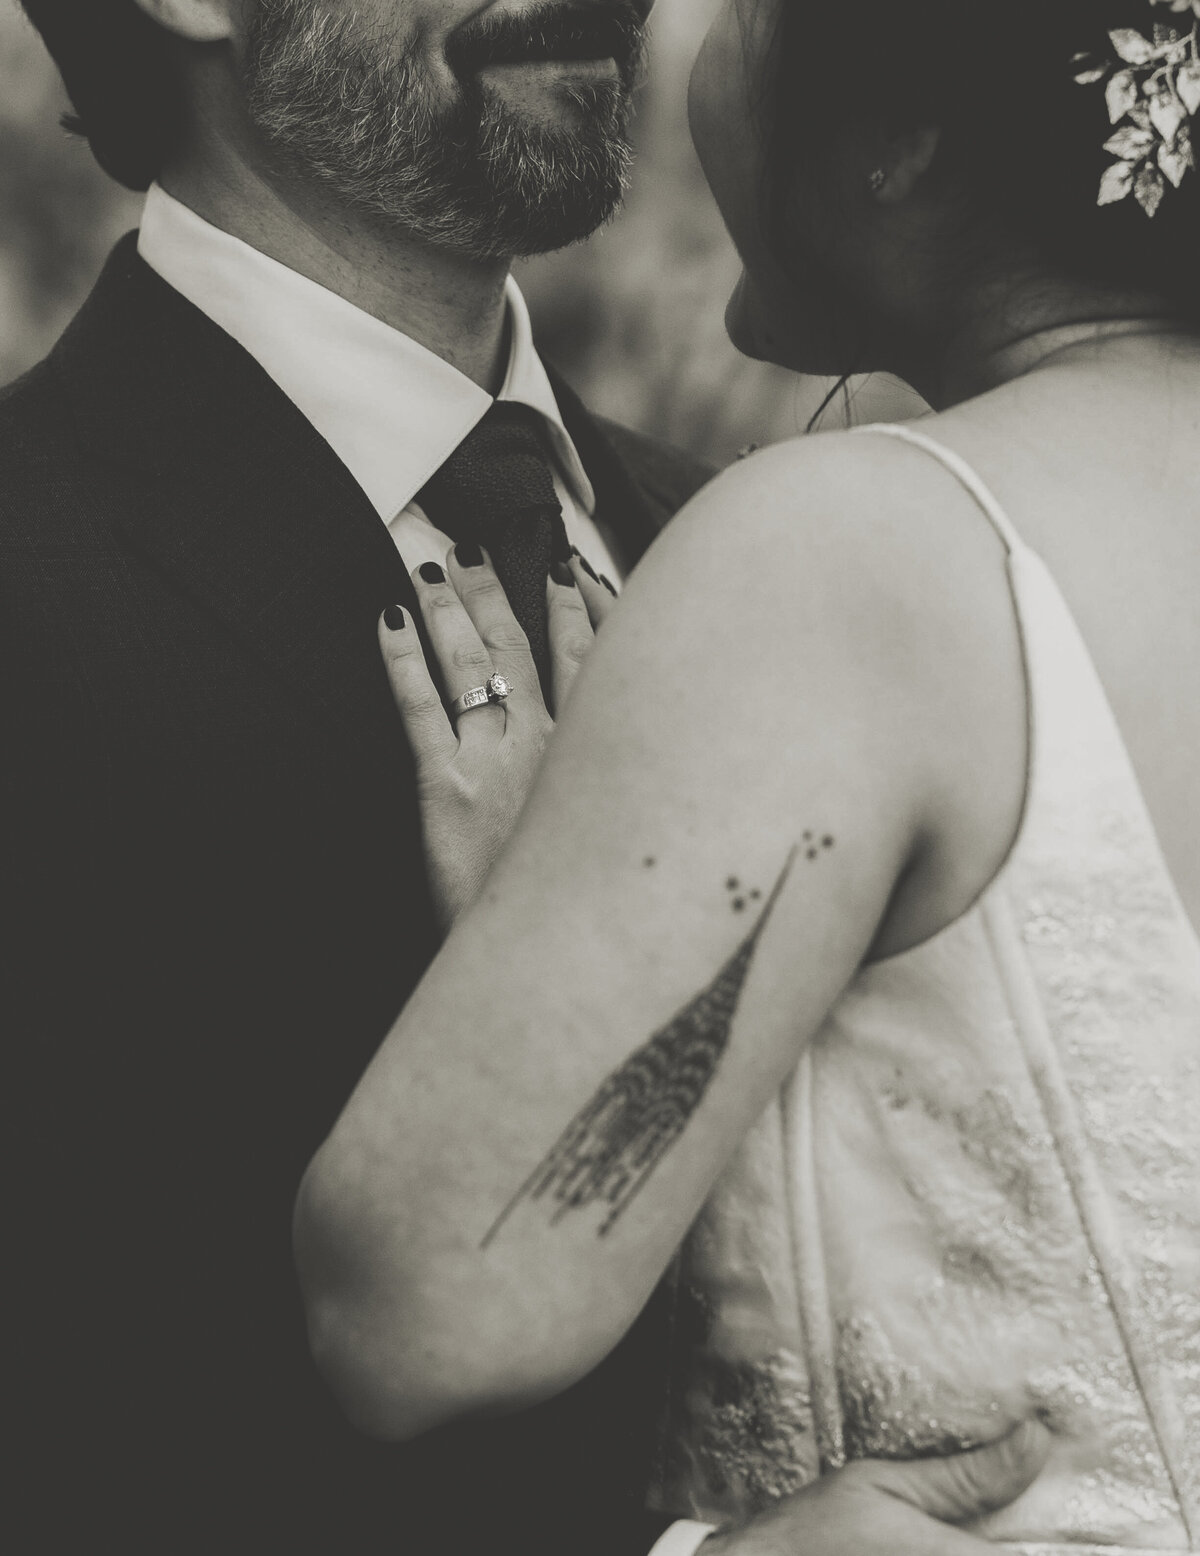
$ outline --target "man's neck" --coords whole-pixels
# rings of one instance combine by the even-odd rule
[[[434,352],[492,395],[502,387],[508,352],[505,286],[509,267],[502,261],[478,262],[436,248],[332,206],[321,191],[267,179],[232,157],[218,170],[183,164],[164,172],[161,181],[165,190],[214,225],[328,289]]]

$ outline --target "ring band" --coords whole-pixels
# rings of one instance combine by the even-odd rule
[[[473,709],[488,705],[503,706],[511,694],[512,687],[502,675],[494,672],[485,685],[470,689],[455,699],[451,706],[451,712],[456,718]]]

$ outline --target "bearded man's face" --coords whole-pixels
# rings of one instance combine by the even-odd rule
[[[345,205],[433,244],[478,259],[503,259],[555,250],[586,236],[608,219],[619,204],[628,166],[632,96],[643,54],[645,20],[653,0],[454,0],[252,0],[246,55],[247,108],[255,128],[293,173],[319,183]]]

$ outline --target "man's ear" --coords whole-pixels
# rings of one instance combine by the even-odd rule
[[[138,7],[164,29],[192,42],[213,43],[232,37],[236,31],[234,14],[237,0],[134,0]]]
[[[889,143],[882,168],[887,178],[877,187],[876,198],[882,205],[898,205],[909,199],[933,163],[941,138],[941,128],[927,127],[893,137]]]

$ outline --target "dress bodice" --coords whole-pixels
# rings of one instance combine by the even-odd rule
[[[862,970],[719,1183],[678,1261],[672,1392],[665,1413],[658,1501],[670,1512],[717,1520],[750,1513],[849,1458],[943,1455],[991,1439],[1035,1411],[1051,1428],[1053,1448],[1046,1470],[1020,1501],[979,1525],[986,1537],[1029,1552],[1200,1551],[1200,943],[1172,883],[1112,711],[1069,609],[1044,564],[1019,540],[993,498],[958,458],[908,428],[878,428],[933,453],[968,488],[1004,540],[1024,648],[1032,740],[1025,813],[1009,860],[976,905],[929,942]]]

